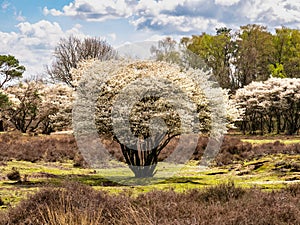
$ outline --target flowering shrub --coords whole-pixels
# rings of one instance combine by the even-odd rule
[[[47,85],[41,82],[31,81],[29,82],[21,83],[17,85],[9,87],[4,91],[7,95],[10,103],[1,109],[1,117],[5,122],[24,133],[29,132],[36,132],[49,134],[50,132],[58,130],[67,129],[71,126],[72,98],[72,89],[64,85],[59,84],[57,85]]]
[[[185,69],[165,62],[143,61],[87,61],[73,72],[74,81],[81,81],[76,83],[77,97],[75,108],[79,127],[76,131],[78,135],[91,132],[93,124],[88,122],[90,120],[95,121],[98,133],[103,136],[113,138],[120,144],[125,160],[137,177],[153,176],[157,162],[159,154],[174,137],[184,134],[191,135],[210,131],[212,126],[211,109],[216,105],[221,104],[214,114],[221,116],[224,114],[233,119],[237,118],[237,110],[233,110],[229,103],[226,91],[216,87],[209,90],[213,82],[208,80],[209,72],[193,69]],[[95,108],[94,111],[80,112],[86,108],[91,108],[87,101],[91,101]],[[88,113],[94,113],[95,117],[88,119]],[[220,129],[225,132],[224,127],[214,125],[216,129]],[[207,94],[215,101],[208,101]],[[221,98],[215,93],[222,93]],[[226,112],[235,112],[230,115]]]
[[[243,132],[247,132],[254,133],[258,130],[261,134],[268,133],[280,133],[295,134],[300,129],[300,79],[292,78],[271,78],[263,82],[254,82],[237,91],[234,98],[235,103],[245,110],[242,122],[237,123]]]

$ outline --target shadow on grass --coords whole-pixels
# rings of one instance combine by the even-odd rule
[[[205,182],[205,178],[197,177],[169,177],[163,178],[165,177],[153,178],[139,178],[118,176],[114,176],[113,180],[108,179],[101,176],[95,175],[89,175],[76,174],[72,175],[55,175],[50,178],[48,177],[41,177],[41,179],[36,181],[29,181],[3,182],[4,185],[15,186],[22,188],[42,187],[49,186],[59,186],[67,182],[76,182],[91,186],[113,187],[132,186],[133,184],[138,186],[141,185],[164,184],[181,184],[185,183],[186,184],[191,183],[189,184],[207,185],[207,182]]]

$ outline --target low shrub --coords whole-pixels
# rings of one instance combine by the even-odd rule
[[[300,215],[299,210],[300,198],[296,198],[293,190],[299,190],[300,184],[291,187],[285,190],[273,192],[263,192],[257,189],[252,189],[248,190],[235,187],[233,183],[223,184],[213,187],[201,190],[197,189],[191,190],[184,193],[179,193],[172,191],[153,191],[146,193],[140,194],[136,197],[132,197],[126,193],[122,193],[118,195],[112,195],[102,191],[96,191],[90,187],[75,183],[70,183],[60,188],[52,188],[44,189],[20,203],[17,207],[9,209],[6,213],[1,215],[0,224],[5,225],[11,224],[18,225],[24,224],[31,225],[39,224],[52,225],[60,224],[64,225],[87,224],[91,225],[98,224],[106,225],[110,224],[123,225],[136,224],[134,225],[160,224],[164,225],[175,224],[181,225],[182,224],[217,224],[224,225],[255,224],[259,225],[268,224],[280,225],[287,224],[300,224]]]
[[[68,160],[75,160],[81,165],[83,165],[83,159],[78,150],[75,138],[71,135],[44,136],[30,136],[26,135],[16,132],[12,132],[8,133],[4,133],[0,135],[0,161],[17,160],[21,160],[33,162],[41,161],[50,162],[60,162]]]
[[[288,154],[295,155],[300,154],[300,143],[294,144],[289,144],[287,145],[275,140],[273,143],[266,143],[253,145],[249,143],[240,141],[240,137],[236,137],[226,136],[219,152],[215,160],[216,164],[220,166],[222,165],[226,165],[234,163],[238,161],[251,160],[260,158],[272,154]],[[295,170],[299,169],[298,165],[293,165]]]
[[[245,190],[241,188],[235,186],[233,182],[228,182],[230,183],[221,184],[217,186],[209,187],[204,191],[202,197],[205,201],[210,202],[227,202],[233,199],[237,199],[242,197],[245,193]]]
[[[13,132],[15,133],[4,133],[0,135],[0,161],[14,160],[23,160],[33,162],[39,161],[54,162],[61,162],[67,160],[73,160],[76,167],[85,167],[87,165],[78,149],[76,141],[73,135],[28,136]],[[223,165],[227,165],[239,161],[250,160],[270,154],[300,154],[300,143],[286,145],[280,142],[268,143],[256,145],[241,141],[239,137],[227,135],[224,140],[219,152],[215,159],[215,163],[220,166]],[[118,143],[110,140],[101,140],[110,153],[116,160],[125,161]],[[208,142],[208,137],[204,136],[200,136],[195,150],[191,157],[194,160],[200,160],[204,152]],[[162,151],[159,156],[159,161],[166,159],[171,154],[178,144],[178,138],[174,138]],[[299,171],[299,164],[295,164],[293,167],[295,171]],[[185,147],[193,143],[187,141]]]
[[[19,171],[13,168],[13,170],[7,174],[7,178],[10,180],[15,181],[19,181],[21,180],[21,176]]]
[[[298,197],[299,199],[300,195],[300,183],[295,183],[297,184],[292,184],[288,186],[285,190],[286,191],[290,193],[288,194],[290,194],[294,197]]]

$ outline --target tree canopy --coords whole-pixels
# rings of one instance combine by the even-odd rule
[[[68,86],[59,84],[55,85],[48,85],[38,81],[27,81],[8,87],[3,91],[6,97],[4,100],[8,102],[1,108],[0,113],[1,118],[7,125],[16,129],[24,133],[29,132],[34,132],[48,134],[54,131],[67,129],[71,127],[72,115],[72,89]]]
[[[83,127],[83,134],[92,128],[88,125],[85,113],[81,113],[82,110],[92,107],[87,103],[90,99],[94,99],[95,103],[95,122],[98,133],[103,136],[112,138],[120,144],[126,162],[134,173],[136,177],[142,177],[153,176],[159,155],[162,150],[174,137],[185,134],[192,133],[198,134],[202,132],[209,132],[211,128],[211,111],[212,103],[209,104],[206,95],[201,88],[212,86],[207,78],[208,74],[200,70],[184,70],[177,65],[171,64],[165,62],[149,61],[108,61],[104,62],[96,61],[88,65],[88,72],[79,68],[73,71],[75,77],[79,77],[86,73],[86,77],[82,79],[77,89],[77,95],[82,95],[78,103],[82,108],[75,106],[75,110],[79,112],[78,125]],[[208,90],[214,93],[221,91],[223,100],[226,102],[227,97],[226,92],[217,88]],[[96,81],[103,78],[104,75],[106,81],[98,85]],[[204,86],[199,86],[195,79]],[[222,108],[222,112],[228,108]],[[97,92],[91,91],[96,88]],[[96,94],[96,98],[91,96]]]
[[[244,112],[243,120],[238,123],[241,130],[245,133],[249,133],[253,134],[258,133],[262,134],[269,133],[278,133],[276,134],[285,133],[290,135],[296,133],[300,128],[300,80],[293,78],[271,78],[263,82],[254,82],[238,90],[237,91],[234,97],[236,104],[243,108]]]
[[[265,26],[253,24],[249,24],[241,27],[233,34],[231,29],[225,27],[217,29],[215,35],[204,33],[187,37],[183,37],[180,41],[179,45],[183,46],[203,59],[207,66],[211,68],[217,81],[222,88],[230,89],[232,93],[239,88],[249,84],[253,81],[266,81],[270,76],[277,77],[287,77],[289,78],[300,77],[300,31],[295,29],[286,28],[286,27],[277,28],[275,34],[270,33]],[[166,56],[170,55],[175,56],[176,52],[173,50],[180,48],[175,46],[174,41],[172,41],[172,49],[164,47],[164,51],[156,51],[157,55],[156,59],[163,58],[162,55]],[[168,49],[171,53],[165,53]],[[171,39],[164,39],[164,42]]]
[[[300,78],[300,31],[295,29],[291,29],[286,27],[276,29],[276,33],[273,37],[273,43],[275,50],[274,61],[273,63],[274,69],[271,67],[272,74],[281,77]],[[280,71],[278,75],[278,70]]]
[[[217,35],[214,36],[204,33],[200,35],[193,35],[192,38],[184,38],[180,42],[185,45],[187,49],[198,55],[202,58],[209,68],[211,68],[219,84],[223,88],[231,88],[233,84],[230,67],[230,61],[233,50],[233,46],[232,44],[230,30],[223,29],[225,30],[217,30]]]
[[[0,88],[4,88],[2,87],[8,82],[12,80],[17,78],[21,78],[25,70],[25,67],[21,65],[19,65],[19,62],[14,56],[10,55],[0,55]]]
[[[72,79],[71,72],[72,68],[77,68],[78,64],[80,61],[93,58],[101,60],[105,60],[110,59],[116,57],[116,53],[112,46],[105,41],[98,38],[92,38],[88,37],[83,39],[83,40],[77,37],[71,36],[67,38],[62,38],[55,49],[54,54],[55,59],[51,66],[46,69],[48,73],[54,80],[63,82],[72,87]]]

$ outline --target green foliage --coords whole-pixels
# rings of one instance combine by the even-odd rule
[[[19,65],[19,62],[14,56],[10,55],[0,55],[0,76],[1,78],[0,83],[0,87],[1,89],[4,85],[6,83],[12,80],[13,79],[22,77],[23,72],[25,71],[25,67],[21,65]]]
[[[300,77],[300,31],[296,29],[292,29],[284,27],[276,29],[276,34],[271,34],[267,29],[267,27],[255,24],[249,24],[240,28],[236,33],[232,34],[230,29],[225,27],[217,29],[216,35],[212,35],[204,33],[190,37],[186,37],[182,38],[180,43],[185,47],[202,58],[205,62],[213,71],[215,76],[221,87],[230,89],[233,93],[237,89],[249,84],[253,81],[266,81],[270,76],[284,78],[296,78]]]
[[[0,109],[4,108],[4,107],[9,105],[9,99],[7,95],[2,92],[0,92]]]
[[[235,56],[235,60],[234,64],[236,67],[235,77],[238,83],[238,87],[242,87],[254,81],[261,81],[265,80],[269,78],[269,70],[268,66],[273,60],[274,49],[272,41],[272,34],[268,32],[266,27],[258,25],[252,24],[254,25],[241,26],[239,33],[237,35],[237,42],[236,40],[237,50]]]
[[[299,78],[300,76],[300,31],[295,29],[291,29],[286,27],[284,27],[276,29],[276,35],[273,36],[273,41],[275,48],[275,65],[279,64],[283,66],[282,71],[282,73],[287,76],[285,77],[295,78],[293,77]]]
[[[230,29],[224,28],[218,30],[215,36],[203,33],[202,35],[197,36],[195,35],[190,38],[182,38],[181,43],[187,47],[187,49],[200,56],[204,61],[208,67],[212,68],[214,74],[219,84],[222,88],[226,88],[233,89],[233,82],[231,78],[230,62],[230,58],[234,48],[233,43],[231,40],[231,36]]]
[[[276,63],[275,65],[271,64],[269,66],[269,70],[272,76],[272,77],[281,78],[286,78],[286,76],[284,72],[284,68],[283,64]]]
[[[232,91],[249,83],[254,80],[266,80],[269,76],[269,70],[268,66],[272,61],[272,54],[273,50],[272,35],[266,31],[266,27],[255,25],[249,25],[245,26],[242,26],[236,34],[231,34],[231,29],[225,27],[217,29],[216,35],[202,34],[198,36],[195,35],[190,38],[183,38],[181,41],[188,49],[201,57],[212,70],[219,84],[223,88],[227,88]]]

